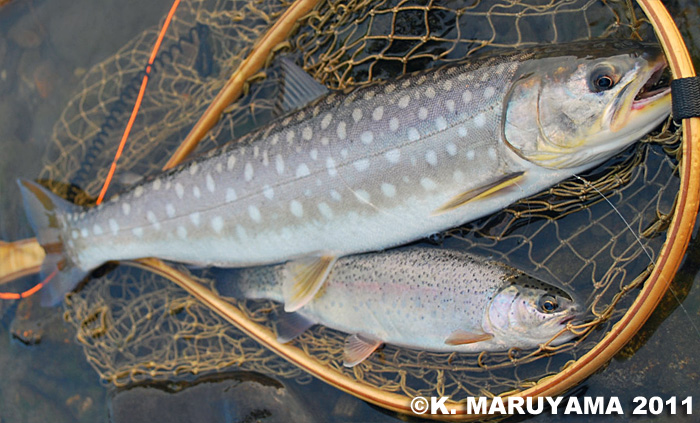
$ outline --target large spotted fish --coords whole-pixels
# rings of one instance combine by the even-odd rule
[[[141,184],[99,206],[88,210],[69,204],[31,181],[20,181],[29,219],[48,254],[42,274],[57,273],[46,302],[55,303],[91,269],[106,261],[152,256],[175,261],[231,267],[267,264],[296,260],[304,264],[290,282],[296,293],[286,305],[292,309],[302,306],[319,289],[337,257],[393,247],[483,216],[602,162],[658,125],[670,112],[669,89],[650,90],[666,66],[659,48],[643,44],[598,42],[519,51],[493,58],[445,67],[345,94],[333,93],[204,157],[192,161]],[[298,69],[289,65],[286,104],[325,90]]]
[[[505,351],[511,348],[529,349],[552,341],[550,345],[558,345],[573,338],[575,334],[565,330],[568,322],[578,319],[581,308],[566,292],[498,263],[477,258],[463,252],[442,249],[413,247],[377,253],[356,255],[340,258],[333,267],[319,294],[294,313],[281,313],[277,327],[279,340],[285,342],[297,336],[311,326],[318,323],[350,334],[346,340],[344,356],[346,366],[353,366],[367,357],[383,342],[421,350],[470,352],[491,351]],[[289,296],[283,286],[297,264],[291,262],[281,265],[239,269],[216,276],[218,293],[237,298],[268,299],[284,302]]]

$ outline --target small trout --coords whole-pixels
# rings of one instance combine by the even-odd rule
[[[660,48],[640,43],[590,43],[533,49],[441,68],[361,89],[348,94],[330,93],[309,105],[218,150],[164,173],[90,210],[72,205],[32,182],[19,181],[31,224],[48,253],[42,275],[56,274],[44,302],[56,303],[90,270],[109,260],[131,259],[149,256],[206,266],[241,267],[299,260],[308,268],[296,274],[305,294],[287,304],[291,308],[301,307],[319,289],[337,257],[389,248],[433,234],[494,212],[519,199],[538,192],[574,174],[597,165],[657,126],[670,112],[669,88],[654,89],[665,64]],[[291,68],[287,91],[291,95],[325,90],[297,68]]]
[[[487,261],[462,252],[441,249],[416,247],[377,253],[349,256],[337,261],[318,295],[294,313],[282,315],[277,325],[279,338],[283,342],[289,341],[313,325],[319,324],[351,334],[346,340],[345,365],[352,366],[364,360],[383,342],[421,350],[474,352],[487,351],[504,351],[512,348],[531,349],[548,342],[558,335],[550,345],[558,345],[573,338],[573,333],[565,330],[567,323],[577,319],[580,308],[567,293],[499,263]],[[268,299],[283,302],[290,296],[283,288],[296,263],[228,271],[217,278],[217,290],[224,295],[237,298]]]

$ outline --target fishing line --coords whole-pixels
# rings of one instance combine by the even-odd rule
[[[611,207],[624,223],[627,228],[632,234],[641,247],[643,252],[653,264],[654,261],[651,255],[646,248],[637,234],[622,214],[605,195],[586,179],[574,174],[573,176],[585,184],[584,185],[591,188],[599,194]],[[689,313],[672,288],[669,284],[668,290],[671,293],[683,312],[687,317],[700,340],[700,329],[698,329]]]

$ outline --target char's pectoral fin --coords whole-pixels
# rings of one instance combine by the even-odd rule
[[[284,308],[286,312],[294,312],[312,300],[324,283],[337,259],[335,256],[310,256],[310,257],[290,262],[287,265],[288,272],[283,283],[283,296],[285,303]]]
[[[489,340],[493,338],[493,335],[487,333],[481,332],[469,332],[462,330],[456,330],[450,334],[445,341],[445,344],[450,345],[459,345],[470,344]]]
[[[292,313],[282,312],[279,317],[277,323],[277,341],[281,343],[287,343],[300,335],[316,323],[297,313]]]
[[[504,175],[487,182],[481,186],[459,194],[455,196],[433,212],[434,216],[460,207],[470,202],[488,197],[508,188],[513,186],[523,179],[525,175],[525,171],[520,171]]]
[[[353,367],[363,361],[373,353],[383,342],[361,334],[353,334],[346,339],[344,349],[344,367]]]

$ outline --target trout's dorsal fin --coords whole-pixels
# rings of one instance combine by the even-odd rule
[[[433,212],[433,215],[437,215],[455,209],[464,205],[469,202],[487,197],[497,192],[512,186],[521,180],[525,175],[525,171],[512,172],[514,173],[507,174],[488,182],[480,187],[458,194]]]
[[[287,264],[287,268],[288,272],[283,283],[283,297],[285,302],[284,309],[287,312],[294,312],[312,300],[323,284],[328,276],[337,257],[324,255],[322,256],[310,256],[306,258],[294,261]]]
[[[284,114],[302,107],[325,95],[329,92],[328,88],[314,79],[300,67],[287,58],[281,58],[280,62],[283,75],[281,104],[278,106],[280,114]]]
[[[316,323],[297,313],[293,313],[281,312],[277,322],[277,341],[281,343],[287,343],[303,333]]]
[[[361,334],[353,334],[346,339],[344,349],[344,367],[353,367],[363,361],[373,353],[383,342]]]
[[[493,335],[482,332],[469,332],[459,329],[453,332],[449,335],[445,341],[445,344],[450,345],[461,345],[475,343],[483,341],[487,341],[493,338]]]

